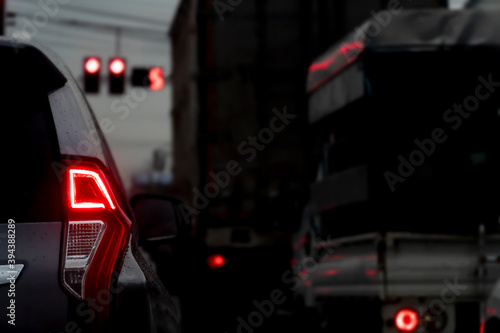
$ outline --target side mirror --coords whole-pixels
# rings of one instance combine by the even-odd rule
[[[186,233],[189,226],[189,221],[183,221],[179,206],[182,202],[180,200],[165,196],[149,194],[142,194],[134,196],[131,200],[131,205],[138,225],[139,233],[139,243],[162,243]]]

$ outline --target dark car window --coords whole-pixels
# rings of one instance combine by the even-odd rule
[[[0,94],[2,102],[0,109],[2,113],[1,132],[3,149],[2,154],[2,217],[0,223],[7,223],[8,219],[13,219],[17,222],[61,220],[60,206],[61,202],[60,184],[52,167],[54,156],[57,152],[52,149],[57,146],[50,143],[56,140],[51,118],[47,92],[49,77],[47,67],[39,61],[41,57],[29,50],[23,50],[16,54],[5,48],[0,48],[0,56],[2,67],[0,77]]]
[[[1,222],[6,222],[8,218],[14,218],[16,222],[29,221],[42,221],[60,219],[60,211],[59,207],[60,197],[58,190],[59,183],[52,168],[52,155],[49,134],[47,130],[47,122],[42,111],[28,113],[17,112],[13,117],[7,117],[8,121],[4,121],[2,125],[2,131],[5,136],[4,167],[5,174],[4,182],[2,187],[5,207],[2,211],[2,215],[5,215]]]

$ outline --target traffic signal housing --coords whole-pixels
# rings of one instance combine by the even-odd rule
[[[124,59],[119,57],[114,57],[109,60],[108,70],[109,80],[109,94],[123,94],[125,85],[125,81],[126,63]]]
[[[85,92],[92,93],[99,93],[100,79],[101,62],[100,58],[93,56],[85,57],[83,67],[84,65],[84,88]]]

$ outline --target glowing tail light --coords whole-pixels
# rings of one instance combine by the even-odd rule
[[[69,171],[70,179],[70,203],[72,208],[105,208],[107,204],[113,210],[116,208],[99,174],[93,171],[82,169],[72,169]]]
[[[88,163],[83,166],[68,166],[66,191],[68,195],[66,237],[64,253],[63,272],[64,285],[69,291],[80,299],[99,298],[107,298],[113,271],[116,265],[120,263],[127,246],[130,233],[131,222],[116,201],[115,196],[103,172],[96,165]]]
[[[212,269],[217,269],[222,267],[225,265],[226,261],[225,257],[219,254],[217,254],[208,257],[207,262],[208,266]]]
[[[414,332],[417,327],[419,322],[419,318],[417,313],[413,310],[409,309],[405,309],[398,311],[395,317],[395,323],[396,327],[399,331],[406,332]]]

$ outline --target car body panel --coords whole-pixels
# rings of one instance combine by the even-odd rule
[[[16,237],[15,248],[16,264],[23,264],[24,267],[17,279],[15,285],[15,295],[9,297],[10,284],[0,285],[0,307],[3,313],[0,322],[0,331],[5,332],[7,328],[9,332],[30,332],[63,331],[68,319],[68,296],[63,290],[59,282],[60,268],[59,270],[62,222],[58,222],[28,223],[21,223],[16,225],[15,232]],[[6,264],[8,255],[7,246],[8,224],[0,224],[0,264]],[[8,324],[10,318],[6,316],[10,299],[14,299],[16,307],[15,326]]]

